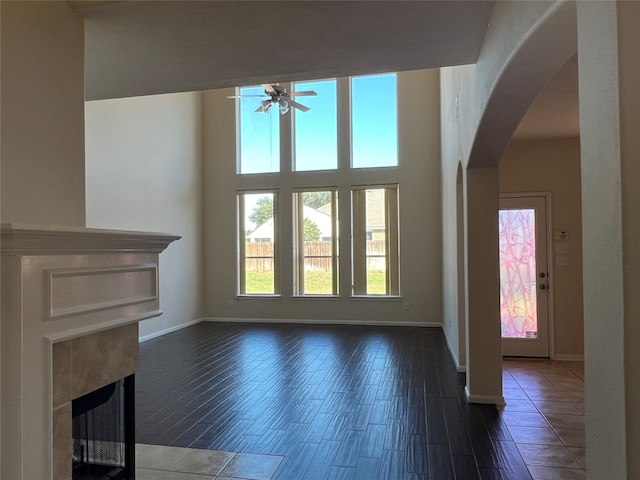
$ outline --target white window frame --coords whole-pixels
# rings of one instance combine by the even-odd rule
[[[338,226],[338,192],[336,186],[331,188],[297,189],[293,192],[293,196],[294,258],[294,296],[339,296],[339,258],[338,254],[339,250]],[[316,294],[305,293],[304,279],[305,265],[304,244],[304,213],[303,194],[316,191],[331,191],[331,243],[332,291],[328,293]]]
[[[237,286],[238,296],[280,296],[280,270],[279,253],[280,249],[279,234],[280,229],[279,226],[280,221],[279,206],[279,192],[276,190],[261,190],[257,191],[241,191],[237,192],[237,224],[238,260],[237,264],[238,268],[238,284]],[[246,268],[246,242],[245,207],[245,195],[273,194],[273,270],[274,278],[273,293],[247,293],[246,288],[246,281],[247,277]]]
[[[366,185],[351,188],[352,208],[352,296],[376,297],[383,296],[400,296],[400,270],[399,234],[398,185]],[[366,190],[384,189],[385,227],[385,238],[386,242],[385,255],[386,278],[384,295],[367,293],[367,275],[366,228],[367,224],[366,203]]]

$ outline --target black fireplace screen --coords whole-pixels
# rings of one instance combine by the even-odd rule
[[[73,480],[131,480],[135,478],[134,397],[134,376],[132,375],[72,401],[73,463]]]

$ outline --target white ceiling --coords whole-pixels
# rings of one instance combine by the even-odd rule
[[[88,100],[196,90],[282,81],[304,80],[475,63],[481,48],[493,8],[494,1],[164,1],[70,2],[85,17],[86,96]]]
[[[534,101],[513,135],[512,140],[521,140],[545,138],[578,137],[580,132],[579,125],[578,65],[577,56],[574,56],[553,76]]]
[[[303,80],[467,64],[477,61],[493,8],[494,1],[291,1],[195,1],[191,0],[157,1],[70,1],[69,2],[85,19],[85,97],[90,100],[200,90],[252,84]],[[577,75],[577,61],[575,57],[555,75],[534,102],[515,133],[514,139],[549,138],[579,135]]]

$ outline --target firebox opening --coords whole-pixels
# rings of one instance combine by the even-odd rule
[[[133,480],[135,476],[134,397],[134,374],[89,393],[72,401],[73,465],[72,480]]]

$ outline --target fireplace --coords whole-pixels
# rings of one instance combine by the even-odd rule
[[[101,403],[96,398],[111,389],[110,385],[122,382],[123,389],[121,402],[133,404],[133,388],[126,388],[138,366],[138,322],[159,316],[159,255],[171,242],[181,238],[177,235],[88,229],[60,229],[25,227],[4,224],[2,228],[1,306],[2,310],[1,334],[0,445],[0,477],[15,480],[71,480],[77,478],[73,472],[74,463],[78,471],[92,469],[87,464],[80,468],[77,459],[84,457],[86,463],[101,463],[123,469],[119,478],[133,478],[134,460],[132,428],[128,429],[130,440],[114,439],[111,434],[99,433],[92,446],[110,443],[125,443],[123,467],[121,459],[97,460],[101,454],[90,450],[88,439],[75,442],[84,446],[84,452],[74,452],[74,423],[91,420],[73,420],[90,410],[88,405]],[[89,401],[81,400],[89,393]]]
[[[134,374],[109,384],[72,401],[72,440],[73,444],[72,467],[72,480],[94,480],[98,479],[131,480],[135,478],[135,451]]]

